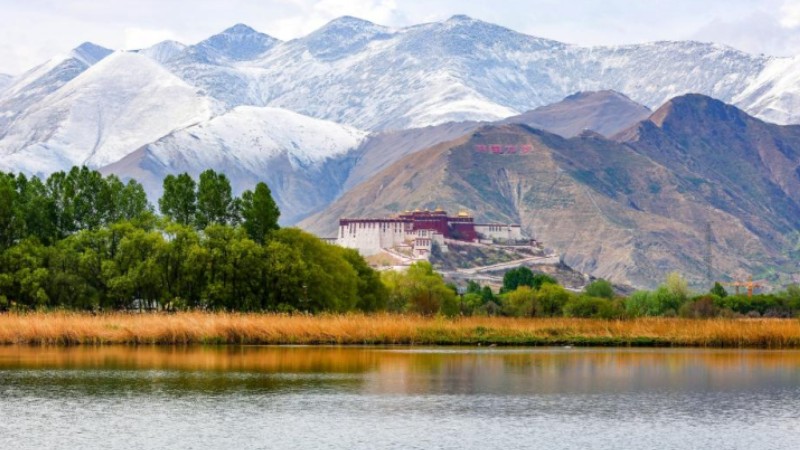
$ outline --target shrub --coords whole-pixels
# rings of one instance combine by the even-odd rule
[[[537,316],[541,316],[550,317],[563,315],[563,308],[570,298],[570,293],[561,286],[556,284],[546,283],[539,288],[536,297],[536,302],[535,307]]]
[[[605,298],[593,297],[586,295],[582,295],[571,298],[564,307],[564,314],[569,317],[593,318],[612,319],[621,319],[627,317],[623,302],[618,300],[610,300]]]
[[[714,301],[718,297],[711,295],[705,295],[686,303],[680,308],[679,313],[681,317],[690,318],[704,318],[715,317],[718,313],[718,308],[715,306]]]
[[[584,293],[589,296],[593,297],[611,299],[614,297],[614,291],[613,287],[611,283],[603,279],[599,279],[587,285],[584,289]]]
[[[520,286],[515,290],[505,295],[504,312],[509,315],[516,316],[534,316],[536,312],[537,300],[537,294],[530,286]]]

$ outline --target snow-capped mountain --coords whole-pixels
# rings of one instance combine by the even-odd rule
[[[5,74],[0,74],[0,93],[9,85],[11,84],[13,78],[11,75]]]
[[[354,151],[366,137],[366,133],[347,126],[312,118],[279,108],[242,106],[208,121],[172,133],[140,149],[118,162],[102,169],[105,173],[115,173],[124,178],[132,177],[142,182],[153,200],[160,196],[162,179],[168,174],[187,172],[195,177],[209,167],[227,173],[237,193],[250,188],[259,181],[267,181],[282,212],[282,221],[292,223],[330,202],[338,195],[344,180],[356,159]]]
[[[800,96],[797,89],[800,85],[800,55],[792,58],[775,58],[770,60],[765,67],[744,91],[734,96],[734,104],[745,105],[748,112],[764,120],[781,124],[800,123]]]
[[[338,18],[305,37],[283,42],[240,24],[191,46],[166,40],[150,48],[107,56],[112,51],[87,43],[14,79],[0,94],[0,168],[45,174],[77,163],[98,167],[113,163],[140,148],[182,129],[223,115],[218,124],[228,124],[235,136],[246,121],[230,119],[242,115],[242,106],[279,108],[368,131],[400,130],[458,121],[495,121],[556,102],[576,92],[613,89],[652,109],[677,95],[693,91],[733,103],[760,117],[782,123],[800,121],[799,59],[749,55],[724,46],[691,42],[664,42],[612,47],[582,47],[534,37],[464,16],[456,16],[444,21],[394,29],[351,17]],[[171,144],[176,155],[180,144],[202,161],[210,161],[211,155],[200,155],[187,138]],[[241,141],[224,139],[230,154],[244,155]],[[278,122],[264,122],[265,133],[271,133]],[[207,145],[207,152],[221,151],[219,146]],[[303,128],[289,128],[301,134]]]
[[[136,52],[149,57],[162,64],[166,63],[186,50],[187,45],[176,41],[166,40],[147,48],[138,50]]]
[[[242,105],[252,105],[263,106],[267,104],[260,81],[245,68],[236,67],[237,62],[259,58],[280,41],[272,37],[254,30],[246,25],[238,24],[197,44],[188,47],[183,51],[175,55],[165,63],[168,68],[183,79],[200,88],[205,92],[223,102],[230,108]]]
[[[654,109],[676,95],[695,91],[737,104],[747,110],[759,100],[741,96],[759,77],[767,77],[759,84],[791,85],[772,81],[774,77],[786,75],[766,66],[793,64],[785,59],[750,55],[724,46],[694,42],[664,42],[612,47],[579,47],[523,34],[464,16],[455,16],[445,21],[392,29],[351,17],[341,17],[305,37],[281,43],[241,24],[186,50],[166,64],[178,76],[232,107],[239,105],[279,106],[312,116],[371,130],[401,129],[461,120],[495,120],[555,102],[577,91],[612,89],[624,93],[635,101]],[[765,117],[783,122],[800,121],[800,113]],[[773,95],[763,100],[768,106],[754,106],[753,114],[767,109],[777,98]],[[800,90],[780,91],[791,99],[800,96]],[[232,52],[233,42],[244,42],[241,52]]]
[[[109,55],[113,51],[87,41],[66,54],[56,57],[38,66],[11,80],[11,84],[0,92],[0,139],[2,139],[9,124],[20,114],[32,105],[58,89],[93,65]]]
[[[97,167],[117,161],[129,153],[174,131],[207,120],[221,110],[217,101],[198,94],[197,89],[178,78],[150,58],[133,53],[119,52],[107,57],[28,109],[15,119],[0,142],[0,168],[44,174],[82,164]]]

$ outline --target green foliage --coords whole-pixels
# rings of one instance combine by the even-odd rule
[[[263,244],[270,232],[278,229],[278,219],[280,215],[279,209],[271,195],[271,192],[265,183],[261,182],[257,184],[254,192],[248,190],[243,193],[241,199],[241,213],[243,220],[243,225],[251,239],[255,241]]]
[[[425,315],[432,315],[438,313],[449,315],[453,314],[453,307],[458,308],[458,303],[455,293],[444,282],[441,276],[433,270],[429,262],[418,262],[413,264],[404,272],[384,272],[383,279],[389,291],[389,298],[390,310],[399,311],[407,311]]]
[[[626,317],[625,308],[621,301],[616,301],[606,298],[594,297],[587,295],[579,295],[571,298],[564,306],[564,315],[568,317],[590,318],[611,319],[620,319]]]
[[[197,211],[197,204],[196,183],[186,172],[177,176],[171,175],[167,175],[163,181],[163,193],[159,201],[159,208],[161,213],[175,222],[182,225],[189,225],[194,223],[195,218]]]
[[[556,280],[545,274],[538,273],[534,274],[530,269],[524,266],[522,266],[509,270],[504,274],[502,292],[510,292],[516,289],[520,286],[528,286],[538,290],[543,284],[557,284]]]
[[[503,292],[510,292],[515,290],[520,286],[526,286],[533,287],[533,273],[529,268],[522,266],[510,270],[505,273],[503,279]]]
[[[613,299],[614,297],[614,291],[613,287],[611,283],[603,279],[599,279],[587,285],[584,290],[584,293],[591,297],[596,297],[600,298]]]
[[[222,173],[218,173],[209,169],[200,174],[197,193],[197,206],[195,222],[198,229],[203,229],[212,224],[229,224],[237,222],[238,211],[236,211],[236,204],[233,199],[231,185],[226,175]]]
[[[718,282],[715,282],[714,286],[711,288],[710,293],[711,294],[721,298],[727,297],[728,294],[724,287]]]
[[[506,295],[504,305],[504,312],[509,315],[520,317],[529,316],[535,316],[538,303],[537,298],[536,291],[529,286],[523,285]]]
[[[684,302],[689,298],[690,294],[687,281],[677,272],[673,272],[668,274],[664,285],[669,293],[674,298],[675,304],[675,310],[680,307],[680,304]]]
[[[357,294],[358,300],[356,306],[358,310],[369,312],[384,310],[386,308],[388,299],[388,292],[385,286],[381,281],[380,274],[369,266],[356,250],[350,249],[345,249],[342,253],[345,260],[355,269],[358,276]]]
[[[358,301],[358,275],[356,271],[345,259],[346,249],[327,244],[314,236],[295,228],[280,229],[274,233],[274,239],[298,251],[305,264],[305,276],[303,280],[304,290],[302,309],[310,311],[346,311],[354,309]]]
[[[540,285],[537,295],[538,304],[537,309],[537,315],[542,316],[549,317],[562,316],[563,310],[571,295],[561,286],[554,283],[547,282]]]
[[[266,185],[261,183],[242,201],[232,198],[230,184],[224,175],[205,171],[198,186],[187,174],[166,177],[159,207],[165,218],[156,221],[142,186],[134,180],[124,183],[114,176],[105,177],[84,167],[53,174],[46,181],[0,173],[0,310],[17,309],[65,308],[79,310],[108,310],[207,309],[233,311],[378,311],[387,307],[388,293],[379,276],[355,251],[329,245],[295,228],[276,231],[279,212]],[[453,313],[453,295],[446,298],[447,313]],[[237,227],[239,210],[245,212],[245,224]]]

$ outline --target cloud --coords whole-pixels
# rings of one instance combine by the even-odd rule
[[[785,28],[797,28],[800,24],[800,1],[794,0],[786,0],[780,8],[781,17],[779,21],[780,25]]]
[[[86,40],[114,49],[144,48],[167,38],[193,44],[236,23],[245,23],[261,31],[281,39],[291,39],[308,34],[331,20],[344,15],[350,15],[388,26],[397,27],[444,19],[455,14],[464,14],[536,36],[585,45],[626,44],[664,39],[675,40],[691,38],[725,43],[750,52],[785,55],[800,53],[800,0],[674,0],[667,2],[632,0],[526,0],[359,0],[117,0],[105,2],[90,0],[0,0],[0,72],[19,73],[56,55],[64,53]]]
[[[166,40],[181,41],[181,37],[176,33],[170,30],[160,29],[150,29],[134,27],[128,27],[124,29],[124,49],[129,50],[145,48]]]
[[[786,1],[780,9],[781,14],[779,15],[763,10],[756,11],[738,20],[727,21],[718,19],[712,20],[689,37],[696,40],[723,43],[746,52],[756,54],[765,54],[777,56],[791,56],[800,54],[800,15],[797,16],[798,21],[794,26],[792,16],[783,14],[784,9],[790,6],[796,7],[797,13],[800,14],[800,2],[795,1],[791,6]]]

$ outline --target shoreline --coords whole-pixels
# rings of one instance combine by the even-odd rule
[[[133,314],[113,313],[96,315],[66,312],[0,315],[0,345],[57,346],[92,345],[325,345],[474,346],[564,346],[737,348],[800,349],[800,319],[718,319],[645,318],[618,320],[551,318],[462,317],[453,319],[392,314],[300,315],[218,313],[192,312],[172,314],[154,313]]]

